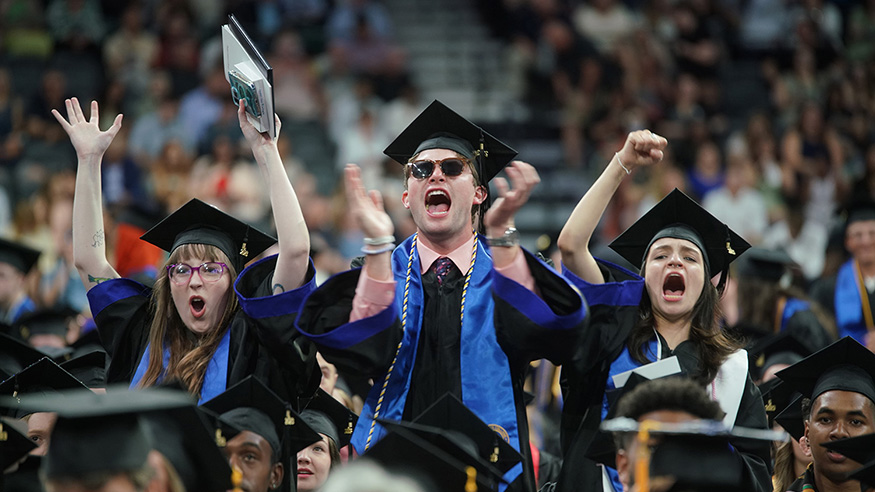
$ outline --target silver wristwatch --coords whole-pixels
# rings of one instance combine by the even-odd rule
[[[515,227],[508,227],[500,237],[487,237],[486,240],[488,245],[492,247],[509,247],[518,246],[520,242],[519,237],[519,233]]]

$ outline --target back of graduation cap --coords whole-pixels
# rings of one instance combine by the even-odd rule
[[[224,491],[231,488],[231,469],[227,459],[216,445],[205,415],[194,405],[148,413],[144,418],[152,440],[154,449],[161,453],[173,467],[185,487],[186,492],[211,492]]]
[[[184,392],[153,388],[134,391],[119,387],[103,393],[95,393],[86,389],[66,390],[51,394],[8,396],[0,397],[0,406],[8,407],[17,403],[23,411],[36,412],[57,412],[59,416],[52,433],[52,443],[43,462],[43,472],[48,479],[81,477],[96,473],[118,473],[140,469],[146,464],[147,455],[152,448],[152,442],[141,417],[144,413],[194,405],[191,396]]]
[[[23,274],[27,274],[36,263],[41,253],[39,251],[20,243],[11,241],[0,237],[0,263],[6,263],[14,267]]]
[[[791,366],[777,373],[778,377],[803,395],[813,400],[826,391],[837,390],[857,392],[875,402],[875,355],[851,337],[845,337],[837,341]]]
[[[636,456],[630,455],[632,474],[637,485],[653,477],[671,477],[674,482],[669,491],[735,491],[742,490],[745,466],[742,459],[730,443],[730,439],[734,441],[765,441],[784,440],[787,434],[771,431],[736,427],[730,431],[719,421],[701,420],[673,423],[646,421],[640,423],[630,418],[618,418],[604,421],[601,426],[602,430],[621,433],[637,433],[636,439],[644,439],[647,445],[638,448],[638,452],[643,452],[649,461],[649,468],[643,469],[635,465]]]
[[[311,429],[332,439],[339,450],[349,444],[352,434],[358,419],[357,415],[350,410],[333,397],[320,388],[301,413],[301,417]]]
[[[0,332],[0,381],[4,380],[9,377],[21,371],[28,366],[48,355],[40,351],[16,337],[10,336]]]
[[[711,277],[726,273],[730,263],[751,247],[751,245],[688,196],[676,188],[664,198],[612,242],[609,246],[635,267],[640,269],[651,246],[656,240],[667,237],[687,240],[693,243],[703,254]],[[726,277],[722,276],[717,289],[721,289]]]
[[[496,490],[501,477],[500,472],[477,456],[476,445],[465,436],[440,429],[406,422],[380,421],[389,428],[389,432],[365,453],[362,458],[376,461],[392,473],[412,477],[428,492],[459,492],[471,490]]]
[[[756,341],[747,349],[750,361],[751,376],[756,380],[761,380],[768,368],[776,365],[789,366],[798,362],[812,353],[811,349],[805,344],[791,331],[781,331],[783,332],[768,335]]]
[[[800,395],[794,388],[777,378],[775,378],[758,385],[761,395],[769,426],[771,427],[775,421],[775,419],[782,411],[788,407],[795,396]]]
[[[0,383],[0,395],[6,395],[17,399],[21,395],[50,395],[64,390],[81,389],[87,389],[86,385],[49,358],[45,357],[27,367],[18,373]],[[29,413],[20,408],[16,403],[0,411],[3,415],[13,415],[19,419]]]
[[[142,235],[141,239],[155,245],[168,252],[172,252],[178,247],[185,244],[207,244],[219,248],[228,258],[238,273],[243,269],[244,265],[276,242],[276,239],[249,225],[231,216],[215,207],[197,199],[192,199]]]
[[[32,450],[37,447],[35,443],[29,439],[26,433],[27,429],[18,430],[13,423],[0,419],[0,473],[25,456]],[[0,477],[0,485],[2,485],[2,477]]]
[[[768,281],[778,283],[791,268],[798,265],[785,251],[778,249],[770,249],[759,247],[752,247],[738,260],[736,272],[741,277],[751,277]]]
[[[60,308],[58,309],[50,308],[48,309],[41,309],[22,315],[15,323],[19,334],[23,340],[29,340],[36,335],[50,335],[61,338],[66,344],[66,338],[69,332],[70,322],[77,314],[75,310],[68,308]]]
[[[218,415],[219,422],[226,433],[231,432],[225,438],[230,439],[240,431],[247,431],[255,433],[267,441],[278,458],[283,454],[282,440],[288,431],[292,446],[291,452],[295,453],[311,444],[320,440],[319,436],[271,390],[260,380],[254,376],[249,376],[212,399],[200,405]]]
[[[798,441],[804,436],[804,423],[806,419],[803,414],[802,403],[803,398],[801,394],[794,393],[784,408],[777,413],[774,417],[774,422],[781,426],[792,437]]]
[[[425,150],[436,149],[445,149],[453,151],[469,160],[477,166],[480,184],[485,185],[507,165],[517,154],[515,150],[449,108],[439,101],[435,100],[402,131],[400,135],[384,150],[384,154],[405,166],[412,157]]]
[[[487,462],[503,474],[522,460],[520,453],[484,422],[457,397],[447,393],[413,419],[413,423],[455,432],[467,437],[476,445],[478,457]]]

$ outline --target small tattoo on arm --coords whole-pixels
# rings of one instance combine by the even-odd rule
[[[276,294],[285,292],[285,287],[281,284],[278,283],[273,285],[273,293]]]
[[[98,284],[105,281],[110,280],[110,278],[104,277],[95,277],[89,274],[88,277],[89,282],[93,283]]]
[[[93,240],[92,247],[95,248],[103,245],[104,241],[104,231],[101,229],[96,232],[92,237]]]

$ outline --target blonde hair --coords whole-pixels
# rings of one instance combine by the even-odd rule
[[[169,280],[165,272],[161,270],[156,280],[152,296],[150,309],[152,318],[149,335],[149,341],[151,348],[146,373],[139,384],[140,388],[154,385],[162,375],[164,380],[178,379],[191,394],[200,395],[207,367],[211,358],[229,326],[229,322],[239,307],[237,297],[232,294],[227,303],[219,324],[199,338],[194,336],[184,324],[171,298]],[[174,264],[184,257],[204,258],[208,261],[218,261],[226,264],[233,283],[237,273],[227,256],[218,247],[204,244],[184,244],[173,251],[165,265]],[[170,355],[167,368],[163,367],[163,351],[156,348],[169,346]]]

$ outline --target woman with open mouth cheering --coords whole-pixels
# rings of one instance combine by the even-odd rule
[[[297,199],[283,167],[275,140],[258,132],[246,118],[243,100],[238,111],[240,126],[266,181],[277,227],[277,240],[199,200],[191,200],[151,229],[141,237],[171,254],[159,271],[153,288],[121,277],[106,259],[100,174],[102,156],[121,127],[122,115],[118,115],[109,130],[99,131],[97,102],[91,102],[91,117],[86,119],[76,98],[66,100],[66,120],[56,109],[52,112],[69,135],[78,155],[78,168],[74,202],[73,246],[75,263],[88,292],[89,302],[103,343],[112,359],[107,374],[107,383],[125,382],[134,387],[145,387],[176,379],[203,403],[250,374],[254,374],[285,399],[314,394],[321,378],[315,359],[315,348],[293,328],[299,302],[314,288],[313,268],[309,260],[309,236]],[[244,265],[277,242],[279,253],[256,262],[244,270]]]
[[[617,473],[607,465],[600,469],[589,457],[599,454],[595,450],[600,441],[595,431],[610,409],[611,393],[619,390],[629,372],[657,362],[642,374],[651,378],[679,372],[698,381],[725,412],[724,424],[766,429],[766,418],[759,392],[748,377],[747,354],[723,333],[718,323],[718,301],[730,263],[750,245],[679,190],[674,190],[611,243],[610,247],[640,271],[634,272],[594,258],[589,249],[590,238],[621,181],[637,167],[660,162],[667,140],[647,130],[631,132],[624,145],[576,207],[558,238],[565,276],[577,286],[588,302],[593,316],[573,363],[563,366],[563,391],[565,398],[562,427],[565,465],[555,490],[623,490]],[[745,491],[771,491],[769,447],[738,443],[736,449],[745,466]],[[711,279],[720,276],[716,286]]]

